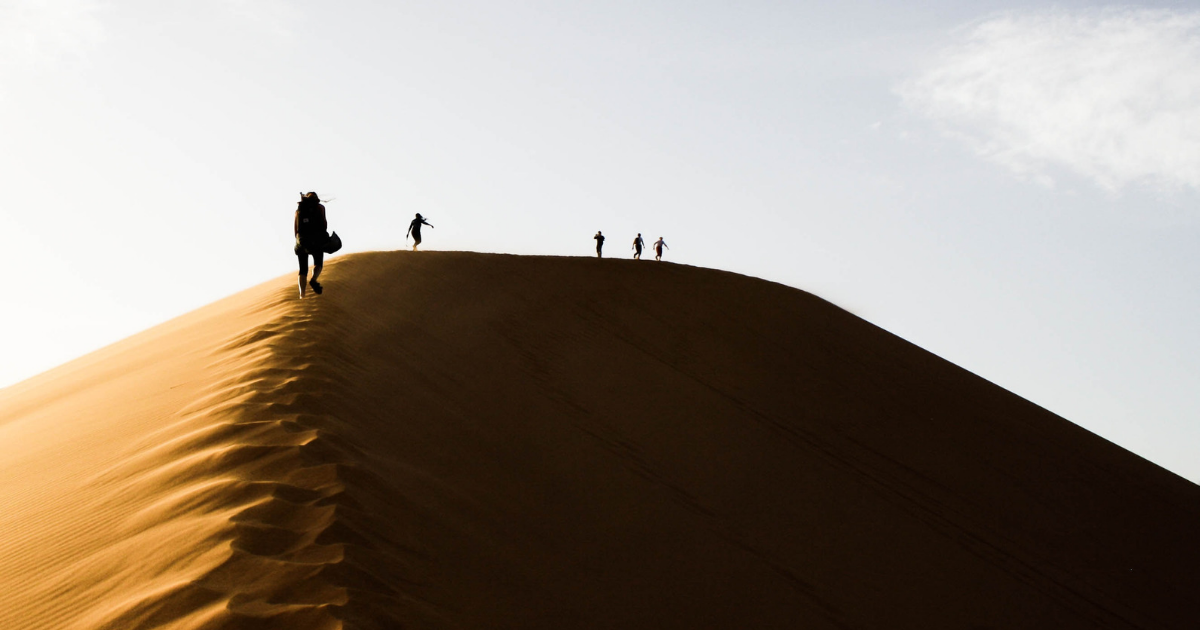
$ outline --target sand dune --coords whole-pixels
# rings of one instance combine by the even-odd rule
[[[1195,628],[1200,621],[1200,488],[807,293],[735,274],[648,262],[403,251],[345,256],[327,264],[325,295],[297,301],[289,274],[0,392],[0,624],[1,629],[780,628],[848,629]]]

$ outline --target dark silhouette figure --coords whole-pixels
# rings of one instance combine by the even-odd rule
[[[669,249],[662,237],[660,235],[660,239],[654,243],[654,247],[656,252],[656,261],[660,261],[663,254],[663,248],[665,247]]]
[[[432,228],[435,228],[425,220],[420,213],[417,213],[414,220],[410,224],[406,238],[406,240],[410,233],[414,241],[412,249],[415,252],[422,241],[421,234],[421,225],[427,225]]]
[[[599,230],[594,237],[596,241],[596,252],[598,257],[602,257],[602,249],[605,238]]]
[[[302,193],[295,215],[294,230],[296,241],[294,251],[298,258],[299,270],[298,274],[300,297],[306,297],[306,286],[311,286],[314,292],[319,295],[324,287],[317,281],[323,266],[323,249],[328,238],[325,208],[315,192]],[[307,279],[308,267],[308,258],[311,254],[314,265],[311,280]]]
[[[636,237],[633,242],[633,248],[635,252],[633,256],[635,260],[639,260],[643,250],[644,246],[644,242],[640,233]]]

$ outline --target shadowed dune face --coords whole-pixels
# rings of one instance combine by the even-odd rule
[[[0,628],[222,629],[445,628],[1194,628],[1200,609],[1191,596],[1200,579],[1200,488],[804,292],[733,274],[651,262],[431,252],[357,254],[326,264],[324,296],[297,301],[290,276],[266,283],[0,393]]]

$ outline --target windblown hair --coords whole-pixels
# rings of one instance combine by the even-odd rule
[[[309,205],[315,205],[320,204],[322,200],[318,196],[316,192],[309,192],[301,195],[301,199],[298,203],[298,208],[302,208]]]

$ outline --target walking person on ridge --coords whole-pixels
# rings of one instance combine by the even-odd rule
[[[317,295],[322,294],[323,286],[317,281],[322,269],[325,242],[328,238],[325,208],[315,192],[309,192],[302,195],[295,214],[294,229],[296,240],[294,251],[298,258],[299,270],[298,275],[300,298],[306,297],[306,289],[309,285]],[[314,261],[312,279],[307,279],[308,269],[308,258],[311,254]]]
[[[633,242],[633,248],[635,252],[633,258],[639,261],[644,247],[644,242],[640,233],[636,237]]]
[[[414,241],[412,249],[415,252],[422,241],[421,234],[421,225],[427,225],[432,228],[435,228],[425,220],[420,213],[416,213],[415,218],[410,224],[408,231],[406,234],[406,240],[410,233]]]
[[[665,247],[669,249],[664,240],[660,235],[660,239],[654,243],[654,247],[656,252],[656,261],[660,261],[663,254],[663,248]]]
[[[597,256],[602,258],[602,249],[605,238],[599,230],[594,237],[596,241],[596,250]]]

